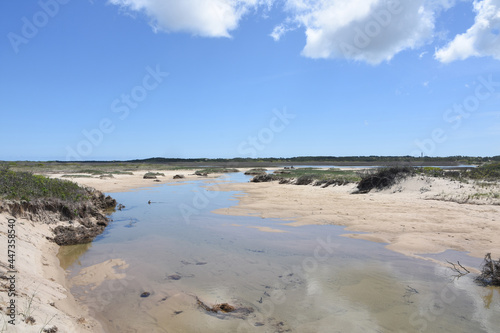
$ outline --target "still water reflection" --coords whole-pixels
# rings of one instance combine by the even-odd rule
[[[68,270],[70,281],[76,281],[70,290],[91,309],[92,314],[102,322],[108,332],[497,332],[500,325],[498,290],[477,287],[468,276],[454,280],[449,270],[426,261],[409,258],[386,250],[382,244],[339,237],[345,231],[339,226],[314,226],[296,227],[284,226],[280,220],[216,215],[210,211],[235,204],[234,197],[239,193],[208,191],[203,181],[169,185],[112,195],[127,208],[112,215],[113,221],[102,235],[90,245],[60,248],[61,266]],[[243,310],[233,314],[209,314],[198,306],[197,298],[209,305],[227,302]],[[279,233],[263,232],[255,228],[263,226],[284,231]],[[232,174],[230,181],[248,181],[247,177],[241,174]]]

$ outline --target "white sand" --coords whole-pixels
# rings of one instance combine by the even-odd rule
[[[60,266],[57,258],[58,246],[45,238],[53,235],[47,224],[33,222],[23,219],[16,219],[15,226],[16,235],[15,250],[15,267],[17,271],[15,280],[15,284],[18,295],[14,297],[9,297],[8,293],[4,291],[6,280],[0,280],[2,286],[0,294],[0,305],[4,314],[11,298],[15,300],[16,307],[15,325],[5,324],[4,320],[11,320],[5,314],[1,318],[0,327],[6,328],[8,332],[39,332],[44,328],[58,327],[58,332],[103,332],[100,324],[89,316],[87,309],[73,298],[67,288],[64,270]],[[8,219],[13,217],[0,213],[0,243],[2,247],[0,254],[0,261],[4,264],[8,264],[7,251],[7,241]],[[24,323],[25,315],[31,315],[35,320],[34,324]],[[6,270],[3,266],[0,271],[5,272]]]
[[[61,178],[66,173],[49,173],[44,175],[53,178],[58,178],[72,181],[82,185],[92,187],[103,192],[109,193],[130,191],[136,189],[161,185],[166,183],[170,184],[174,184],[186,181],[194,180],[211,179],[220,175],[216,174],[209,174],[207,177],[194,175],[194,172],[198,169],[192,169],[186,170],[143,170],[133,171],[133,175],[125,175],[119,174],[113,175],[113,178],[101,178],[98,176],[94,176],[87,178]],[[143,177],[147,172],[160,173],[164,174],[166,176],[157,176],[157,182],[153,179],[143,179]],[[186,178],[180,179],[172,179],[176,175],[182,175]]]
[[[9,297],[7,280],[0,279],[0,310],[4,317],[0,316],[0,333],[5,329],[9,332],[39,332],[44,328],[58,327],[58,332],[104,332],[102,326],[95,320],[91,318],[86,307],[78,303],[69,292],[69,283],[73,285],[89,285],[94,288],[106,280],[124,278],[121,270],[127,267],[126,263],[119,259],[115,259],[87,268],[78,276],[68,283],[65,272],[61,267],[57,255],[59,246],[45,238],[54,236],[51,230],[60,223],[48,225],[40,222],[34,222],[24,219],[16,219],[16,268],[18,272],[16,276],[16,289],[19,294],[15,297]],[[194,175],[194,170],[167,170],[149,171],[141,170],[135,171],[133,175],[116,175],[112,178],[102,178],[94,176],[90,178],[62,178],[63,173],[50,173],[45,175],[50,177],[71,180],[81,185],[93,187],[105,193],[126,191],[168,183],[174,185],[184,181],[216,178],[218,175],[212,174],[207,177]],[[3,249],[0,253],[0,272],[6,272],[8,265],[7,244],[8,219],[13,217],[5,213],[0,215],[0,245]],[[15,326],[4,323],[11,319],[5,315],[11,298],[15,300],[16,307]],[[143,179],[145,172],[158,172],[166,175],[157,177],[159,182],[149,179]],[[35,320],[34,324],[24,323],[25,315],[31,315]],[[185,175],[183,179],[172,179],[176,175]]]
[[[216,189],[244,191],[245,195],[238,195],[239,205],[230,208],[218,209],[217,213],[235,215],[248,215],[289,220],[282,222],[294,226],[313,224],[330,224],[346,226],[346,230],[365,233],[345,233],[349,237],[387,243],[389,249],[412,256],[424,253],[438,253],[448,249],[470,252],[471,256],[482,257],[489,251],[495,257],[500,257],[500,200],[488,195],[476,195],[487,193],[499,193],[499,187],[484,187],[430,178],[412,178],[388,190],[366,194],[351,194],[355,186],[347,186],[323,188],[308,186],[280,185],[276,183],[254,183],[230,184],[217,182]],[[58,246],[45,238],[52,235],[48,225],[17,218],[16,223],[16,269],[17,306],[16,327],[10,326],[8,332],[38,332],[44,327],[58,326],[59,332],[103,332],[101,325],[90,317],[86,308],[75,300],[68,291],[64,271],[60,266],[57,257]],[[132,175],[116,175],[112,178],[76,178],[70,179],[80,184],[93,187],[104,192],[119,192],[168,183],[174,185],[180,182],[208,178],[193,175],[194,170],[176,170],[172,171],[151,171],[164,173],[159,182],[142,178],[147,171],[137,171]],[[118,279],[123,277],[121,270],[127,263],[114,259],[91,268],[71,283],[97,285],[108,279]],[[0,254],[0,262],[7,264],[7,220],[10,216],[3,213],[0,217],[0,243],[4,249]],[[6,280],[0,280],[3,286],[0,295],[0,305],[4,314],[10,298],[5,290]],[[35,294],[29,309],[35,320],[33,325],[22,322],[29,300]],[[257,229],[267,232],[280,232],[279,228],[262,225]],[[183,174],[186,178],[178,180],[171,179],[177,174]],[[461,204],[440,199],[474,203]],[[49,177],[61,177],[63,174],[50,174]],[[208,175],[213,179],[219,175]]]
[[[486,187],[427,177],[413,177],[387,190],[365,194],[351,194],[355,189],[355,185],[323,188],[310,186],[281,185],[276,182],[268,183],[254,183],[230,184],[218,186],[224,190],[243,191],[246,195],[237,197],[240,203],[236,206],[215,210],[221,214],[247,216],[256,216],[289,220],[288,225],[296,226],[316,224],[328,224],[346,226],[346,230],[365,233],[345,233],[347,237],[387,243],[387,248],[411,256],[428,253],[437,253],[450,249],[470,252],[471,256],[482,257],[489,251],[495,257],[500,257],[500,200],[479,195],[475,200],[472,193],[500,193],[500,186]],[[436,198],[450,200],[475,202],[473,204],[436,200]]]

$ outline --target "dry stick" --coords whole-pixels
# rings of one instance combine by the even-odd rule
[[[492,259],[491,258],[491,253],[487,253],[486,257],[490,264],[492,273],[492,277],[495,278],[496,276],[496,272],[494,263]]]
[[[461,276],[465,275],[471,272],[468,270],[459,263],[459,261],[457,261],[458,265],[464,270],[468,273],[461,272],[459,268],[457,268],[455,264],[447,260],[446,259],[447,263],[452,264],[453,268],[451,268]]]
[[[470,271],[465,268],[465,267],[461,265],[459,261],[457,261],[458,265],[468,273],[470,273]]]

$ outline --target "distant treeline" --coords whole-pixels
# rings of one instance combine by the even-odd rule
[[[233,164],[250,164],[261,163],[284,164],[302,164],[306,163],[319,164],[343,164],[347,163],[358,164],[380,164],[384,165],[391,164],[413,164],[417,165],[422,164],[434,164],[439,165],[450,164],[454,165],[463,164],[482,164],[495,161],[500,163],[500,155],[496,156],[490,157],[455,156],[441,157],[437,157],[391,156],[304,156],[288,158],[233,158],[229,159],[225,158],[169,158],[159,157],[143,159],[137,159],[125,161],[79,161],[79,163],[128,163],[151,164],[180,164],[184,163],[191,164],[206,164],[215,163],[220,164],[224,163]],[[75,163],[66,161],[53,161],[59,163]]]

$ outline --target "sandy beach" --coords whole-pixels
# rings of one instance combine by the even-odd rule
[[[158,186],[167,183],[174,185],[179,182],[204,179],[216,178],[218,175],[214,174],[210,174],[206,176],[198,176],[193,173],[198,169],[183,169],[181,170],[142,170],[134,171],[133,175],[123,174],[115,174],[112,178],[95,176],[82,178],[66,178],[61,177],[66,173],[46,173],[45,176],[52,178],[56,178],[70,180],[84,186],[92,187],[102,192],[109,193],[123,192],[140,189],[146,187]],[[147,172],[164,174],[164,176],[160,175],[155,179],[143,179],[144,176]],[[183,176],[185,178],[173,179],[177,175]]]
[[[352,194],[356,185],[337,186],[324,188],[309,186],[281,185],[276,182],[266,183],[229,183],[212,179],[220,175],[215,174],[204,177],[194,175],[194,170],[157,171],[166,174],[158,177],[159,182],[143,178],[145,171],[134,172],[134,175],[116,175],[112,178],[72,178],[81,185],[90,186],[107,193],[128,191],[162,184],[179,185],[185,181],[207,179],[207,187],[217,190],[244,192],[236,197],[238,204],[229,208],[218,209],[214,213],[241,216],[254,216],[283,219],[283,224],[294,226],[331,224],[347,227],[344,236],[387,244],[388,249],[410,256],[424,258],[421,254],[442,252],[448,249],[469,252],[471,256],[482,257],[490,251],[493,257],[500,257],[500,241],[496,236],[500,230],[500,204],[494,200],[472,200],[470,195],[482,190],[471,184],[465,184],[437,178],[414,177],[383,191],[373,191],[367,194]],[[57,326],[60,332],[103,332],[99,323],[89,317],[87,308],[79,303],[70,295],[64,271],[57,258],[58,246],[45,238],[52,236],[51,225],[33,222],[23,219],[16,219],[16,242],[17,263],[16,287],[19,293],[17,298],[18,312],[30,314],[35,320],[35,324],[28,324],[22,321],[24,317],[18,313],[14,332],[38,332],[42,329]],[[98,285],[105,279],[119,279],[124,277],[120,270],[128,265],[117,258],[92,268],[87,280],[76,281],[83,285]],[[7,221],[12,216],[1,214],[0,237],[3,245],[7,238]],[[262,225],[254,227],[263,232],[283,232],[275,226],[271,229],[263,218]],[[0,305],[5,312],[9,300],[5,291],[2,296]],[[48,174],[49,177],[60,178],[63,174]],[[172,179],[177,174],[185,175],[183,179]],[[6,264],[7,258],[1,257],[1,261]],[[498,186],[487,190],[498,190]],[[457,203],[466,201],[467,197],[470,203]],[[2,288],[6,288],[5,281]]]
[[[9,297],[8,292],[9,286],[8,261],[7,250],[2,250],[0,260],[1,264],[0,271],[5,278],[0,281],[0,306],[6,321],[11,319],[6,315],[10,299],[15,300],[16,308],[15,325],[8,325],[8,332],[39,332],[44,329],[50,329],[57,326],[58,332],[103,332],[101,325],[95,320],[91,318],[86,307],[73,298],[69,291],[69,287],[64,270],[61,266],[57,255],[60,247],[46,238],[53,237],[52,229],[61,223],[46,224],[41,222],[35,222],[20,218],[15,218],[15,231],[16,235],[15,250],[15,288],[17,293],[16,297]],[[92,187],[107,193],[128,191],[144,187],[149,187],[169,182],[173,185],[180,181],[211,178],[216,177],[210,174],[206,177],[194,175],[194,170],[160,171],[140,170],[131,175],[116,175],[112,178],[91,177],[87,178],[62,178],[62,174],[52,173],[44,175],[53,178],[59,178],[73,181],[81,185]],[[98,284],[107,279],[124,277],[118,273],[125,265],[118,258],[114,261],[104,263],[90,272],[95,274],[87,274],[88,280],[78,281],[83,284]],[[14,217],[2,212],[0,216],[0,242],[7,249],[8,231],[8,221]],[[166,176],[158,176],[159,183],[149,179],[143,179],[145,172],[157,172],[162,173]],[[176,175],[185,175],[183,179],[172,179]],[[24,320],[31,316],[34,322]],[[119,265],[115,267],[117,261]]]
[[[9,297],[6,291],[9,287],[8,280],[2,279],[1,283],[0,304],[2,311],[6,312],[11,299],[15,300],[16,309],[15,326],[9,324],[7,332],[40,332],[44,329],[58,328],[58,332],[103,332],[100,324],[89,316],[86,307],[77,302],[68,291],[65,274],[59,263],[57,256],[59,246],[45,238],[53,236],[51,229],[55,225],[49,225],[24,219],[15,218],[14,228],[16,233],[15,252],[15,288],[17,293],[16,297]],[[7,247],[8,220],[13,218],[5,213],[0,215],[0,242]],[[8,261],[6,249],[1,254],[2,267],[0,268],[2,275],[12,276],[6,273],[10,270],[5,265]],[[24,321],[28,317],[32,317],[35,322]],[[5,313],[4,319],[11,320]]]
[[[355,190],[355,185],[322,188],[310,186],[281,185],[276,182],[268,183],[248,183],[220,185],[218,189],[244,192],[244,196],[237,196],[238,205],[228,208],[219,209],[214,212],[221,214],[283,219],[284,224],[295,226],[332,224],[346,227],[346,237],[368,240],[387,244],[387,248],[410,256],[423,258],[418,254],[437,253],[450,249],[468,252],[471,256],[482,257],[490,251],[493,257],[500,257],[500,240],[496,236],[500,230],[500,200],[473,200],[473,193],[492,191],[498,191],[498,186],[484,190],[477,186],[438,178],[414,177],[383,191],[373,191],[367,194],[352,194]],[[469,200],[470,203],[457,203]],[[264,219],[262,227],[266,227]]]

